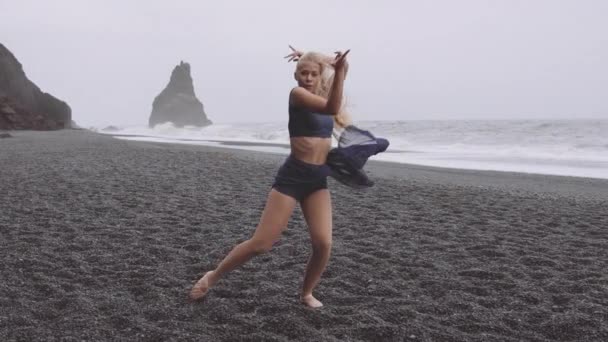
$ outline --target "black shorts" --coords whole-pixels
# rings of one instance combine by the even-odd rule
[[[321,189],[327,189],[327,177],[331,171],[326,164],[319,165],[306,163],[290,155],[279,169],[275,178],[272,188],[284,194],[294,198],[298,201],[301,201],[314,192]]]

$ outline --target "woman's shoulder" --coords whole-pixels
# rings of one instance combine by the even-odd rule
[[[299,95],[301,95],[301,93],[302,91],[307,92],[307,90],[305,88],[298,86],[291,88],[289,95],[289,106],[291,107],[295,107],[294,102],[294,98]]]
[[[296,86],[291,89],[289,95],[290,93],[290,97],[294,95],[294,93],[302,92],[302,91],[306,92],[309,91],[300,86]]]

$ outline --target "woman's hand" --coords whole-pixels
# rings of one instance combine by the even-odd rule
[[[299,59],[304,53],[298,50],[297,50],[290,45],[289,46],[289,47],[292,51],[293,52],[283,58],[289,58],[288,61],[288,62],[292,62],[293,61],[297,62]]]
[[[350,51],[350,49],[342,53],[341,51],[337,51],[335,52],[336,56],[334,60],[332,61],[331,66],[336,70],[344,70],[344,71],[348,70],[348,63],[346,59],[346,57]]]

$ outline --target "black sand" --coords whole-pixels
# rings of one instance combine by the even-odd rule
[[[296,211],[283,238],[269,254],[261,255],[220,282],[203,303],[187,303],[187,292],[198,277],[221,259],[237,243],[249,237],[256,224],[281,156],[194,146],[123,141],[85,131],[11,132],[13,138],[0,140],[0,341],[88,341],[111,340],[134,341],[529,341],[608,341],[608,181],[586,179],[440,169],[372,162],[369,169],[378,185],[361,193],[330,182],[334,207],[334,253],[316,295],[326,306],[319,310],[309,310],[298,303],[298,292],[309,250],[308,236],[300,211]]]

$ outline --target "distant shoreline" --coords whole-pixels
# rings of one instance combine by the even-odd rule
[[[526,156],[525,151],[521,157],[517,157],[517,154],[503,156],[504,151],[500,150],[496,156],[473,151],[469,153],[461,148],[457,153],[451,155],[449,149],[444,152],[440,149],[434,152],[412,149],[398,149],[399,146],[403,146],[402,138],[397,137],[394,144],[386,152],[374,157],[370,160],[391,163],[415,165],[451,169],[496,172],[510,172],[535,175],[542,175],[599,179],[608,180],[608,162],[601,161],[602,159],[586,161],[582,160],[578,161],[574,155],[572,160],[553,159],[549,156],[545,159],[542,154],[538,156]],[[198,133],[191,133],[187,131],[176,134],[138,134],[137,132],[127,133],[109,131],[105,132],[101,131],[97,133],[116,137],[120,139],[152,141],[156,140],[163,143],[189,143],[196,145],[212,146],[282,154],[289,154],[289,144],[285,142],[248,140],[239,140],[238,136],[224,139],[215,137],[207,139],[201,133],[201,137],[197,137]],[[520,149],[516,145],[512,149]],[[188,133],[194,136],[187,137]]]
[[[608,179],[572,176],[552,175],[518,172],[465,169],[442,167],[387,161],[369,160],[364,169],[372,176],[396,179],[419,180],[431,180],[438,183],[456,185],[481,186],[507,190],[524,191],[529,191],[570,196],[584,194],[600,199],[608,199]],[[245,150],[236,148],[232,146],[261,146],[265,145],[248,142],[231,141],[223,146],[219,146],[188,144],[181,144],[169,141],[165,142],[130,140],[126,140],[135,143],[158,145],[169,145],[178,148],[196,149],[229,152],[237,155],[256,156],[255,158],[270,159],[280,163],[283,159],[285,154],[280,154],[256,150]],[[288,151],[289,144],[275,144],[282,148]],[[113,135],[103,133],[102,135],[111,136]]]

